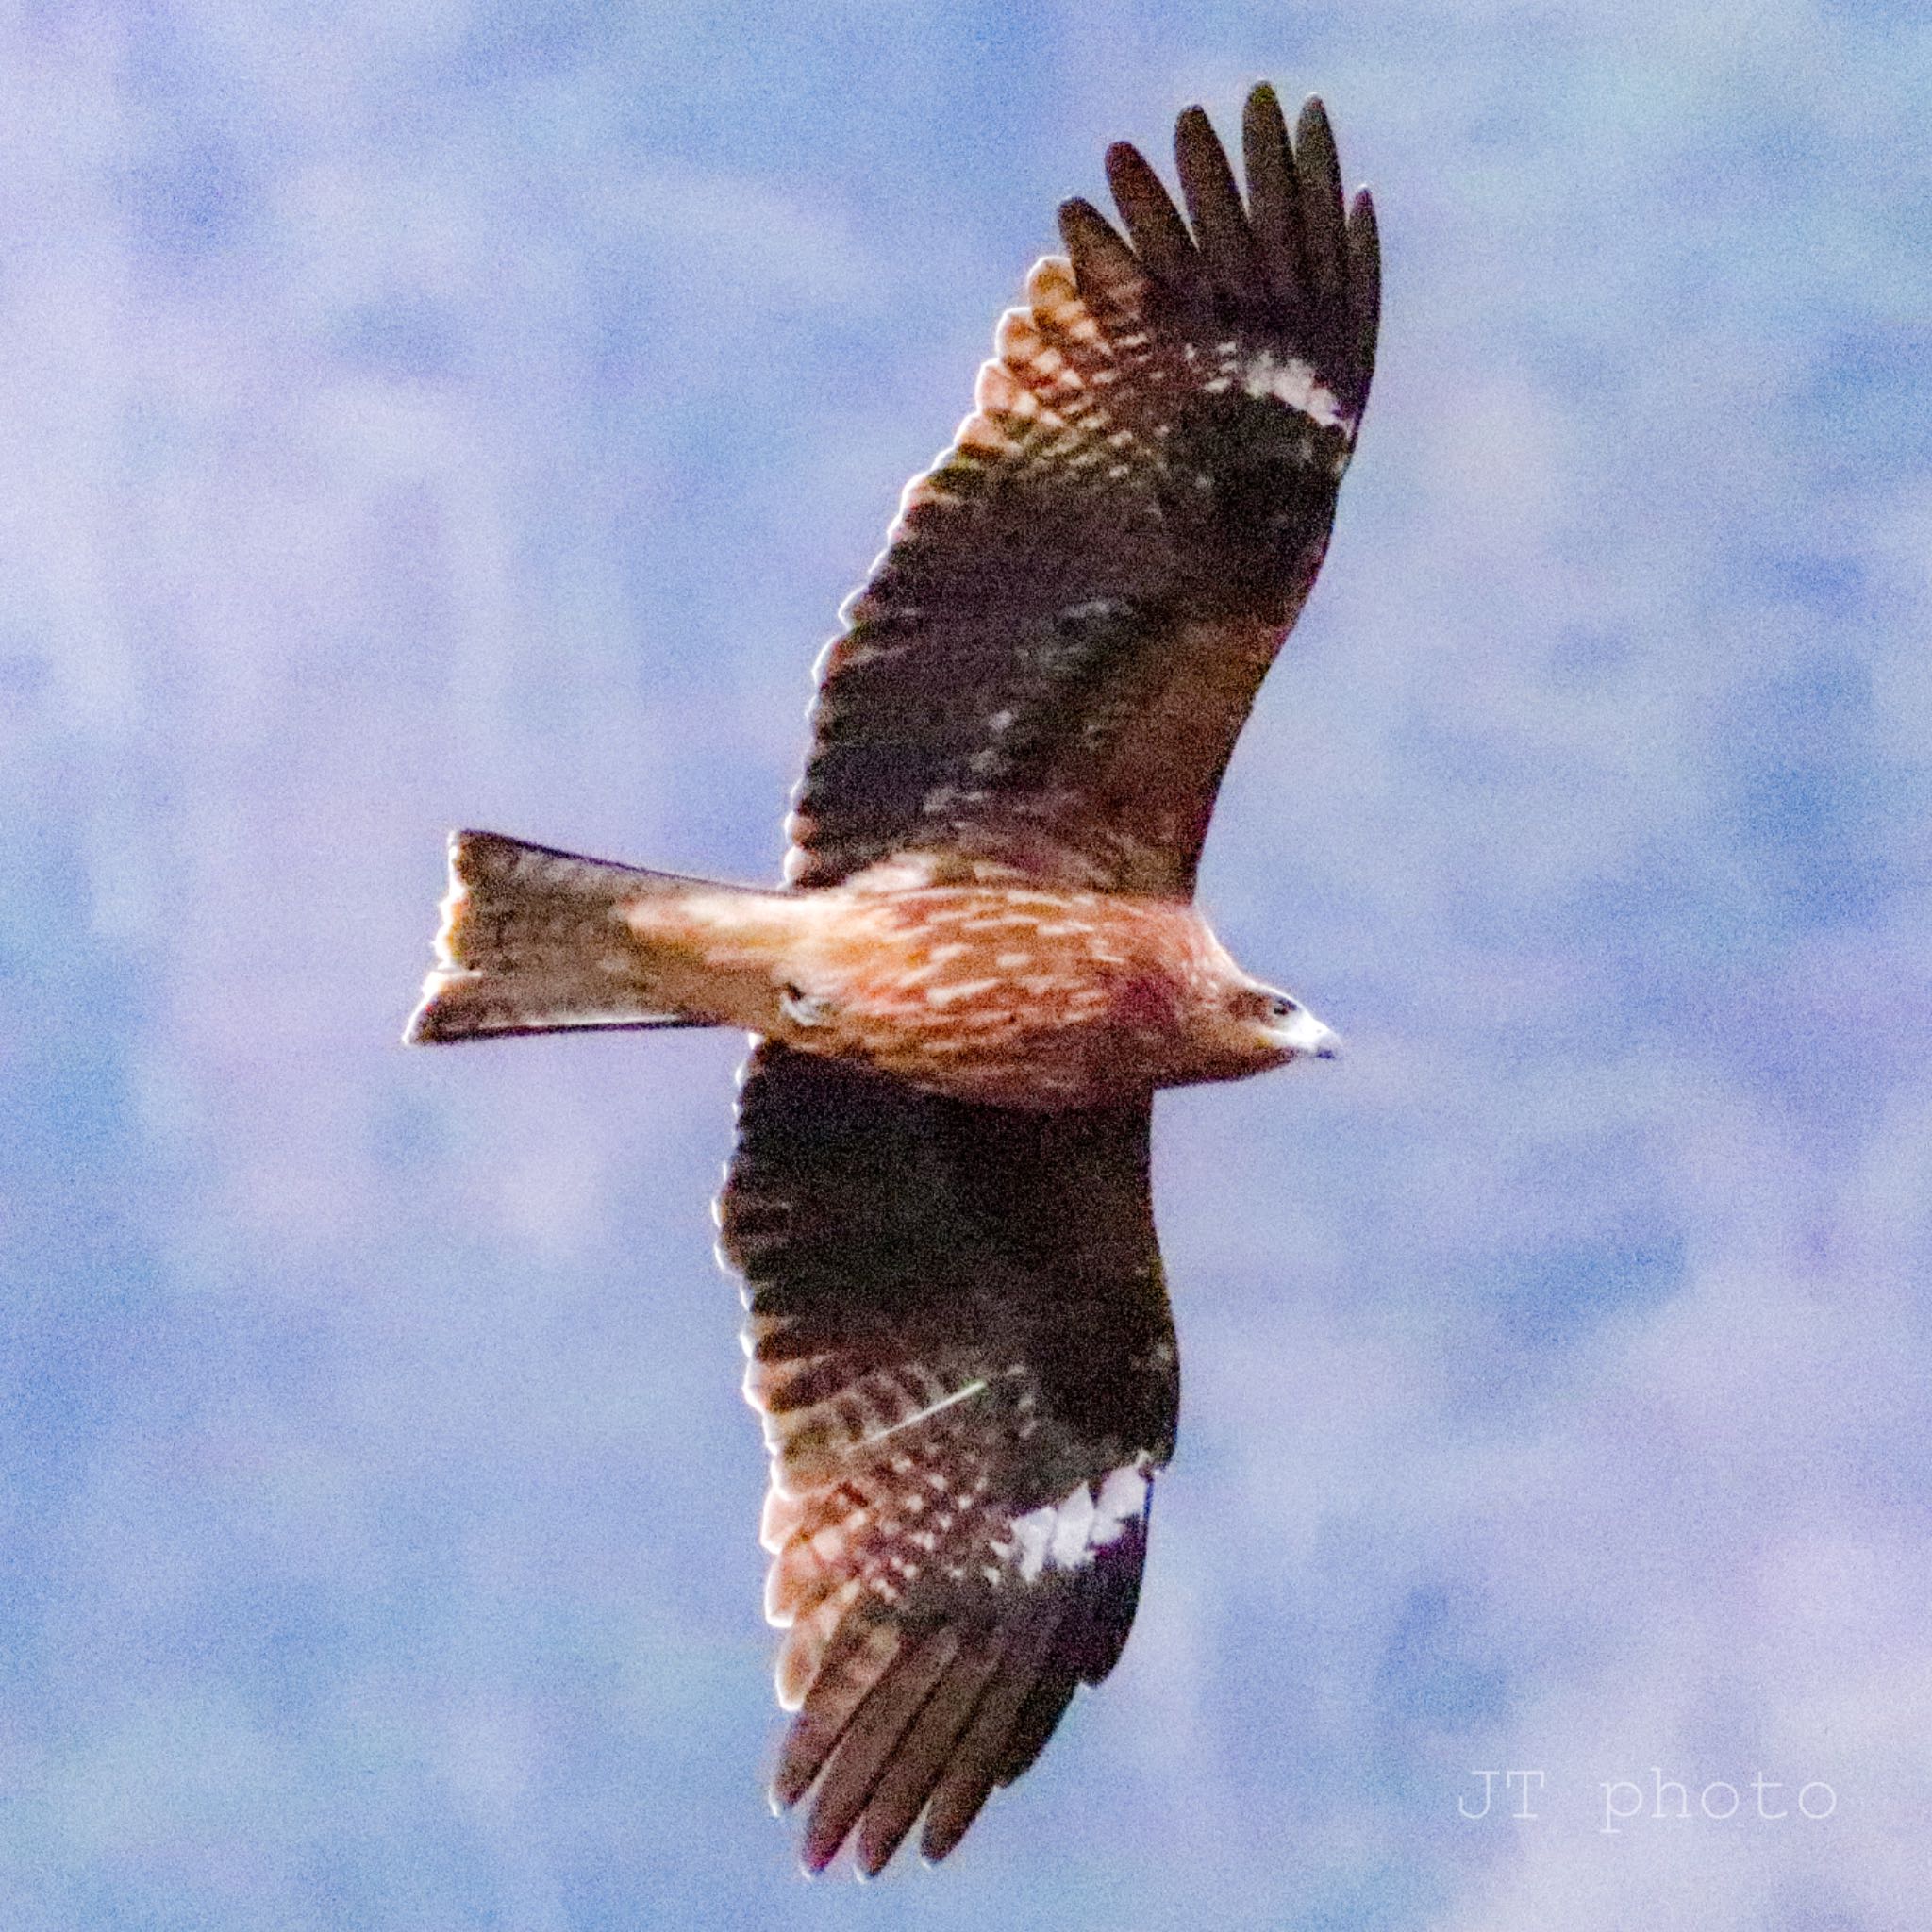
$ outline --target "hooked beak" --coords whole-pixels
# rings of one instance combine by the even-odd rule
[[[1341,1036],[1303,1007],[1274,1029],[1277,1038],[1298,1057],[1332,1060],[1340,1058],[1341,1043]]]

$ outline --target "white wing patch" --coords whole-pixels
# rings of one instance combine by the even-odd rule
[[[1113,1543],[1129,1524],[1143,1517],[1151,1486],[1150,1458],[1143,1451],[1133,1462],[1109,1471],[1097,1484],[1083,1480],[1058,1503],[1040,1506],[1012,1521],[1013,1541],[993,1545],[996,1556],[1015,1564],[1021,1580],[1032,1582],[1046,1569],[1071,1570],[1089,1562],[1096,1552]]]
[[[1342,410],[1338,396],[1320,379],[1310,362],[1293,356],[1278,357],[1266,348],[1245,355],[1240,340],[1228,340],[1216,344],[1217,373],[1200,383],[1205,393],[1224,394],[1240,383],[1242,392],[1253,399],[1273,399],[1324,428],[1354,429],[1356,419]]]
[[[1311,364],[1295,357],[1278,358],[1264,348],[1249,359],[1242,371],[1242,387],[1250,398],[1272,398],[1307,416],[1324,427],[1353,427],[1353,420],[1344,414],[1335,394],[1319,380]]]

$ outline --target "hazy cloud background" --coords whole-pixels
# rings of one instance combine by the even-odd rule
[[[1445,1932],[1874,1932],[1922,1922],[1931,1786],[1932,917],[1929,33],[1903,5],[1474,6],[624,6],[538,0],[51,5],[0,24],[0,1922],[22,1930],[708,1925],[1445,1927]],[[533,1041],[437,1057],[394,1044],[426,951],[452,824],[740,878],[774,874],[813,656],[911,474],[941,445],[1061,195],[1098,192],[1106,140],[1158,147],[1189,99],[1228,123],[1260,75],[1327,97],[1350,177],[1375,184],[1389,257],[1384,364],[1323,586],[1241,749],[1208,858],[1205,894],[1240,956],[1298,988],[1351,1041],[1343,1065],[1162,1102],[1158,1190],[1187,1364],[1182,1451],[1162,1490],[1141,1619],[1120,1671],[941,1873],[805,1887],[758,1792],[774,1732],[754,1532],[763,1469],[705,1204],[726,1147],[735,1039]],[[1603,1783],[1739,1786],[1739,1816],[1603,1824]],[[1471,1820],[1476,1767],[1542,1771],[1533,1821]],[[1830,1786],[1832,1817],[1758,1820],[1752,1777]]]

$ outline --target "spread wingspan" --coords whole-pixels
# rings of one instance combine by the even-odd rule
[[[1318,574],[1373,371],[1380,270],[1368,196],[1345,207],[1326,116],[1310,101],[1291,140],[1270,89],[1246,104],[1243,194],[1204,114],[1182,115],[1175,143],[1185,218],[1133,148],[1111,149],[1107,169],[1125,234],[1078,200],[1060,210],[1068,255],[1035,266],[1024,308],[1007,314],[953,449],[908,489],[899,519],[823,669],[809,763],[791,820],[790,880],[823,887],[905,853],[953,855],[1096,890],[1187,896],[1224,769],[1257,689]],[[818,1870],[850,1841],[860,1868],[876,1872],[922,1818],[925,1856],[950,1851],[992,1790],[1030,1766],[1081,1682],[1099,1682],[1120,1655],[1138,1601],[1153,1476],[1172,1454],[1179,1383],[1148,1189],[1149,1104],[1055,1114],[971,1106],[767,1042],[753,1056],[722,1211],[724,1256],[746,1284],[747,1393],[763,1413],[773,1473],[764,1523],[770,1616],[785,1629],[777,1688],[793,1716],[773,1788],[781,1804],[806,1803],[805,1862]]]

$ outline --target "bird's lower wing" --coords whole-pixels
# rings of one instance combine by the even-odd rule
[[[1148,1201],[1148,1107],[1055,1116],[969,1107],[767,1044],[756,1052],[741,1093],[737,1148],[721,1205],[724,1257],[745,1280],[748,1396],[762,1412],[773,1468],[761,1538],[773,1555],[766,1610],[787,1632],[776,1671],[780,1701],[795,1713],[773,1785],[785,1806],[812,1794],[802,1855],[820,1870],[855,1833],[858,1865],[877,1872],[924,1813],[923,1853],[937,1859],[956,1845],[994,1785],[1017,1778],[1046,1742],[1079,1682],[1099,1682],[1117,1659],[1137,1604],[1153,1474],[1172,1451],[1177,1395],[1174,1338]]]

